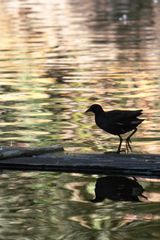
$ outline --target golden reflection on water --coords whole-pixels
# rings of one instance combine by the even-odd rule
[[[0,5],[0,20],[1,24],[0,69],[0,109],[5,112],[1,117],[1,137],[4,144],[10,144],[11,140],[15,145],[19,142],[42,145],[46,145],[57,141],[63,144],[65,148],[72,151],[113,150],[117,143],[116,137],[105,134],[98,129],[94,128],[94,122],[83,114],[87,107],[94,102],[101,103],[106,110],[118,108],[125,109],[143,108],[145,120],[134,137],[134,151],[139,151],[155,153],[160,153],[159,143],[160,137],[159,117],[160,113],[159,100],[159,78],[160,74],[159,63],[159,41],[159,5],[151,1],[143,5],[141,10],[135,15],[137,3],[129,8],[123,4],[121,9],[109,1],[97,1],[85,1],[81,3],[67,0],[59,1],[52,0],[48,1],[38,1],[37,5],[33,0],[23,1],[14,1],[2,1]],[[128,12],[127,18],[123,13]]]
[[[153,235],[159,234],[159,221],[160,217],[159,208],[159,200],[155,198],[155,202],[136,202],[136,203],[121,201],[112,201],[106,198],[103,202],[92,204],[90,200],[94,197],[94,188],[97,177],[88,175],[75,174],[37,173],[10,172],[10,174],[3,172],[0,176],[0,187],[1,195],[0,199],[1,217],[1,239],[14,239],[28,237],[28,239],[36,238],[39,239],[47,239],[49,234],[49,239],[55,239],[59,237],[63,238],[74,239],[77,237],[80,239],[97,237],[95,238],[110,239],[118,234],[120,239],[135,239],[135,234],[141,239],[144,233],[153,239]],[[141,179],[140,183],[142,184],[146,191],[150,192],[150,196],[159,193],[158,187],[158,183],[154,182],[145,182]]]
[[[160,153],[160,127],[159,123],[160,111],[159,83],[160,71],[159,65],[160,47],[160,5],[158,1],[126,1],[90,0],[86,1],[68,0],[20,0],[6,0],[0,2],[0,107],[1,116],[0,121],[0,129],[1,145],[47,145],[55,143],[61,143],[67,151],[79,151],[83,152],[96,151],[107,151],[117,149],[117,138],[103,132],[96,128],[92,117],[85,116],[84,112],[92,102],[101,103],[106,110],[119,108],[124,109],[144,108],[144,118],[146,119],[140,127],[133,140],[133,146],[134,152]],[[5,172],[0,175],[0,181],[1,235],[2,239],[54,239],[118,239],[138,239],[146,238],[152,240],[159,240],[159,188],[158,183],[148,183],[141,180],[151,202],[139,203],[113,202],[108,200],[104,203],[94,204],[90,202],[94,193],[95,177],[79,175],[35,173]]]

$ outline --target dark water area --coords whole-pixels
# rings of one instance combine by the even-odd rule
[[[103,188],[102,178],[95,176],[75,174],[68,174],[42,173],[6,172],[1,175],[0,184],[1,239],[92,239],[154,239],[158,240],[160,235],[159,228],[160,216],[159,209],[160,195],[159,182],[147,180],[138,179],[139,186],[132,189],[132,193],[139,195],[141,194],[141,185],[144,189],[143,196],[139,196],[140,201],[134,198],[130,198],[129,187],[124,187],[129,190],[123,191],[122,184],[118,189],[117,186],[123,180],[113,181],[113,185],[108,185],[106,180],[105,185],[108,188]],[[94,201],[95,197],[95,186],[97,180],[101,185],[104,198],[98,199],[98,201]],[[98,196],[102,196],[98,189],[96,189]]]
[[[93,152],[116,151],[118,143],[118,137],[107,134],[96,127],[92,116],[87,116],[83,113],[93,103],[100,103],[106,110],[119,109],[143,109],[145,119],[134,136],[132,144],[134,153],[153,153],[160,154],[160,127],[159,123],[160,113],[160,66],[160,2],[156,0],[116,0],[92,0],[87,1],[67,0],[21,0],[0,0],[0,101],[0,146],[46,146],[61,143],[67,152]],[[113,199],[107,195],[112,193],[105,192],[105,198],[101,201],[96,203],[91,201],[95,198],[95,182],[105,176],[60,173],[10,172],[1,172],[0,179],[0,214],[1,238],[6,240],[13,239],[27,240],[34,239],[107,239],[111,240],[145,239],[160,240],[160,206],[160,189],[159,180],[153,179],[138,179],[138,183],[143,187],[146,198],[140,196],[141,202],[121,198]],[[116,194],[113,188],[112,195]]]

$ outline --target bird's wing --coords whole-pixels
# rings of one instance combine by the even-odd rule
[[[110,124],[116,129],[122,130],[120,131],[122,132],[126,132],[128,129],[133,128],[139,125],[143,120],[142,118],[142,120],[138,118],[137,117],[142,114],[142,110],[130,111],[112,110],[114,111],[107,112],[106,114],[106,118],[110,119]]]
[[[112,111],[106,112],[106,117],[112,119],[114,122],[118,122],[122,123],[130,121],[135,119],[136,120],[138,116],[140,116],[142,114],[142,110],[134,110],[136,111],[129,110],[131,111],[127,110],[114,110]]]

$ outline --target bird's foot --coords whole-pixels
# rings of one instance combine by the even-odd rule
[[[126,153],[132,152],[132,148],[130,144],[131,142],[131,140],[130,139],[126,139]]]
[[[125,150],[117,150],[117,152],[115,153],[119,154],[123,152],[125,152]]]

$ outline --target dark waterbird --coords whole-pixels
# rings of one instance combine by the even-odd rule
[[[95,190],[95,198],[92,200],[91,201],[95,203],[100,202],[101,202],[107,198],[111,200],[118,201],[130,201],[137,202],[147,200],[147,196],[143,195],[144,190],[142,186],[138,183],[136,179],[134,177],[133,179],[121,176],[105,176],[107,177],[102,177],[97,179],[96,181]],[[138,198],[141,197],[142,199]]]
[[[123,139],[121,135],[122,135],[128,132],[132,132],[131,133],[126,139],[126,151],[128,152],[129,150],[132,151],[131,144],[131,138],[135,133],[137,130],[137,126],[141,124],[144,120],[145,119],[139,119],[138,116],[142,115],[142,110],[114,110],[106,112],[103,109],[99,104],[92,104],[86,112],[93,112],[95,115],[95,121],[97,126],[107,132],[111,134],[119,136],[120,142],[118,148],[117,153],[121,153],[121,147]]]

